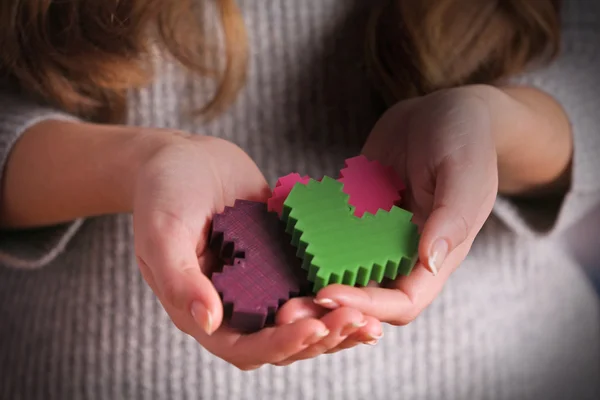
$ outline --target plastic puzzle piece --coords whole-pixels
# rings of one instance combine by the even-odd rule
[[[279,306],[290,298],[299,295],[302,289],[302,277],[301,260],[297,257],[281,222],[275,213],[268,212],[266,203],[241,200],[237,200],[233,207],[226,207],[223,213],[214,216],[210,240],[211,247],[225,264],[223,270],[212,274],[212,282],[222,297],[226,315],[229,319],[230,326],[240,331],[249,332],[257,331],[272,321]]]
[[[343,191],[349,195],[349,204],[355,207],[355,216],[362,217],[366,211],[371,214],[376,214],[379,209],[390,211],[393,206],[400,204],[401,197],[401,193],[405,188],[404,184],[393,168],[383,165],[377,161],[370,161],[364,156],[361,155],[356,157],[350,158],[345,161],[345,168],[340,171],[340,177],[338,180],[343,183]]]
[[[302,177],[297,173],[291,173],[278,179],[272,195],[268,200],[268,210],[277,213],[280,218],[285,200],[297,182],[298,183],[307,184],[310,178],[307,176]]]
[[[297,255],[303,259],[302,268],[308,271],[308,279],[314,283],[313,288],[315,292],[332,283],[366,286],[370,280],[380,283],[384,277],[394,279],[401,274],[406,275],[410,273],[416,262],[419,236],[417,226],[411,222],[412,214],[394,205],[389,212],[381,209],[374,214],[366,214],[361,218],[354,215],[354,207],[348,204],[349,195],[343,192],[343,183],[325,176],[321,182],[311,179],[307,185],[295,185],[284,203],[282,218],[286,225],[286,231],[292,235],[292,244],[297,247]]]
[[[405,185],[392,167],[386,166],[377,161],[370,161],[362,155],[345,160],[345,168],[340,171],[340,176],[338,180],[344,184],[344,192],[350,195],[349,204],[355,206],[355,216],[362,217],[365,212],[375,214],[380,208],[388,211],[395,205],[399,205],[401,200],[401,192],[405,189]],[[281,217],[284,203],[288,195],[297,183],[307,184],[310,178],[309,176],[301,176],[297,173],[292,173],[278,179],[272,196],[268,201],[269,211],[274,211]]]

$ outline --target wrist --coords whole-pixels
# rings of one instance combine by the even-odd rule
[[[176,137],[166,132],[130,127],[89,124],[54,120],[47,120],[30,127],[19,139],[10,152],[5,169],[0,201],[0,228],[22,228],[51,225],[89,216],[127,212],[131,211],[132,192],[137,172],[146,159]]]
[[[544,195],[564,192],[569,184],[569,171],[573,148],[571,128],[567,115],[560,105],[549,95],[534,88],[526,87],[507,87],[499,88],[487,85],[476,85],[468,89],[485,101],[489,110],[493,137],[497,152],[499,180],[499,192],[509,195]]]
[[[163,149],[186,140],[183,136],[168,130],[137,128],[128,128],[120,135],[115,147],[114,164],[106,176],[107,187],[111,187],[109,192],[114,194],[109,200],[114,212],[123,212],[128,213],[133,211],[135,191],[140,173],[147,164]]]

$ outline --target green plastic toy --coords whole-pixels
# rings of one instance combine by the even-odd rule
[[[417,226],[411,222],[412,213],[395,206],[388,212],[382,209],[374,215],[367,213],[360,218],[353,215],[354,209],[348,202],[349,196],[342,191],[344,184],[329,177],[324,177],[320,182],[312,179],[306,184],[296,184],[285,201],[281,218],[286,223],[286,232],[292,235],[292,243],[297,249],[297,255],[303,259],[302,267],[308,271],[308,279],[314,283],[312,291],[316,292],[329,284],[338,283],[365,286],[371,280],[380,283],[384,277],[394,279],[401,274],[408,275],[416,263],[419,238]]]

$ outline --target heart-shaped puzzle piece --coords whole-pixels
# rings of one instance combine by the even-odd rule
[[[302,177],[297,173],[291,173],[283,177],[279,178],[273,191],[271,198],[269,198],[267,203],[269,211],[276,212],[281,217],[284,202],[296,183],[306,184],[311,179],[307,176]]]
[[[308,279],[314,283],[313,288],[315,292],[332,283],[366,286],[369,281],[381,282],[384,277],[395,279],[399,274],[408,275],[416,263],[419,236],[417,226],[411,222],[412,213],[395,206],[388,211],[380,209],[375,215],[366,213],[361,219],[354,215],[354,207],[348,204],[349,195],[343,192],[343,183],[325,176],[321,182],[311,179],[307,185],[295,185],[285,201],[282,218],[286,225],[286,231],[292,235],[292,244],[297,247],[297,255],[303,259],[302,267],[308,271]]]
[[[395,205],[399,205],[401,200],[401,192],[406,188],[401,179],[391,167],[383,165],[377,161],[370,161],[362,155],[345,160],[345,168],[340,171],[340,176],[338,180],[344,184],[343,191],[349,195],[349,204],[355,206],[355,216],[362,217],[365,212],[374,214],[380,209],[388,211]],[[297,173],[292,173],[278,179],[272,195],[268,202],[269,210],[276,212],[281,217],[284,202],[292,189],[297,183],[307,184],[310,178],[306,176],[302,177]]]
[[[240,331],[249,332],[257,331],[272,321],[277,310],[281,304],[290,298],[299,295],[306,280],[302,278],[301,260],[295,255],[295,248],[291,245],[281,222],[276,214],[268,211],[266,204],[252,201],[237,200],[233,207],[226,207],[222,213],[214,216],[210,238],[210,246],[224,263],[223,271],[212,274],[212,281],[216,289],[221,295],[230,326]]]
[[[370,161],[364,156],[362,155],[345,160],[345,168],[340,171],[340,177],[338,180],[343,183],[343,192],[349,195],[349,204],[355,207],[355,216],[361,217],[366,213],[375,214],[381,209],[388,211],[395,205],[399,205],[401,200],[400,193],[405,189],[405,185],[395,171],[390,166],[384,166],[378,161]]]

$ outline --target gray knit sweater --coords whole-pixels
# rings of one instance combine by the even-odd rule
[[[266,367],[254,372],[242,372],[206,352],[192,339],[177,330],[139,274],[132,249],[130,215],[93,218],[60,227],[14,234],[0,234],[0,399],[207,399],[307,399],[450,399],[600,399],[600,309],[597,295],[576,263],[553,243],[553,235],[578,222],[591,207],[600,204],[600,131],[600,62],[600,2],[583,0],[565,1],[565,44],[562,57],[550,68],[519,78],[554,95],[565,107],[573,123],[576,141],[572,188],[558,211],[545,206],[536,210],[501,199],[462,267],[452,277],[440,297],[413,323],[405,327],[385,327],[386,337],[375,347],[365,346],[281,368]],[[223,117],[207,126],[187,117],[187,111],[203,104],[205,87],[169,63],[159,63],[157,81],[147,89],[131,94],[130,124],[174,128],[223,137],[241,145],[256,161],[271,182],[292,170],[313,175],[335,174],[345,158],[358,152],[365,137],[381,112],[364,76],[361,61],[361,27],[369,2],[358,0],[242,0],[241,4],[251,33],[252,59],[249,83],[239,102]],[[62,117],[57,113],[6,93],[0,95],[0,165],[2,169],[13,144],[27,127],[42,119]]]

